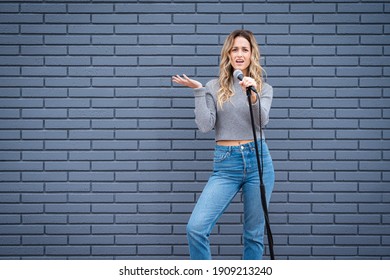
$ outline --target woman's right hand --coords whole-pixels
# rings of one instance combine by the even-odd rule
[[[184,73],[182,78],[180,75],[176,75],[172,77],[172,81],[181,85],[195,89],[196,88],[200,88],[204,86],[199,82],[193,79],[188,78]]]

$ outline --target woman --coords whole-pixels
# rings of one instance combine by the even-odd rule
[[[259,92],[259,96],[252,92],[251,99],[251,105],[255,116],[261,115],[261,125],[259,118],[255,118],[257,138],[264,134],[259,132],[268,122],[273,93],[272,87],[262,81],[262,69],[259,63],[259,49],[253,33],[246,30],[235,30],[226,39],[221,52],[220,72],[219,79],[210,80],[204,88],[201,83],[184,75],[171,77],[174,82],[194,89],[195,103],[195,120],[198,127],[203,133],[215,129],[214,171],[203,191],[194,209],[187,226],[187,235],[191,259],[211,259],[210,244],[208,238],[215,224],[237,193],[242,189],[244,204],[244,246],[243,259],[262,259],[264,247],[263,241],[264,233],[264,218],[260,197],[259,178],[253,139],[253,135],[246,91],[246,87],[253,86]],[[274,183],[274,171],[272,161],[266,144],[263,137],[263,150],[262,158],[263,180],[266,192],[267,204],[269,203]],[[233,77],[234,70],[241,70],[245,77],[240,81]]]

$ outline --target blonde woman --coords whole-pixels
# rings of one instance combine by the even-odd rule
[[[255,147],[246,92],[247,87],[252,86],[256,88],[259,96],[252,92],[251,103],[255,117],[261,115],[261,125],[258,117],[255,123],[258,142],[263,141],[263,146],[261,158],[267,204],[269,203],[274,184],[274,170],[272,160],[261,129],[268,123],[273,91],[271,86],[262,81],[262,69],[259,63],[260,54],[256,40],[252,32],[245,30],[235,30],[226,38],[221,53],[220,72],[219,79],[210,80],[204,87],[201,83],[184,75],[171,77],[174,82],[194,89],[195,103],[195,120],[198,127],[203,133],[215,129],[214,169],[194,209],[187,225],[187,234],[191,259],[211,259],[209,236],[216,223],[237,193],[242,190],[244,209],[243,237],[244,241],[243,259],[262,259],[264,247],[263,241],[265,224],[260,195],[260,183],[257,166]],[[232,76],[235,69],[243,72],[244,78],[240,81]],[[263,138],[259,139],[261,134]]]

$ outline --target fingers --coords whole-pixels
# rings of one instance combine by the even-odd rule
[[[191,80],[192,79],[188,78],[184,73],[182,78],[180,75],[178,75],[172,76],[172,81],[182,85],[188,86],[191,82]]]
[[[256,84],[255,80],[249,77],[245,77],[243,81],[245,86],[252,86],[256,85]]]
[[[257,86],[256,81],[252,78],[248,77],[244,77],[244,78],[240,83],[241,86],[246,87],[252,86],[256,87]]]
[[[182,81],[183,79],[178,75],[176,75],[172,77],[173,80]]]
[[[242,89],[243,93],[247,92],[246,91],[247,86],[245,86],[243,81],[240,81],[239,83]]]
[[[172,76],[172,81],[179,84],[192,88],[198,88],[202,87],[202,84],[199,82],[195,80],[191,79],[184,74],[183,73],[183,77],[182,77],[179,75]]]
[[[184,85],[185,85],[187,81],[184,79],[179,75],[174,75],[176,76],[172,76],[172,81],[179,84]]]

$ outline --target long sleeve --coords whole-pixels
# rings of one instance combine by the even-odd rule
[[[259,125],[259,121],[256,116],[259,116],[259,103],[261,106],[261,127],[263,128],[268,124],[269,118],[269,114],[271,107],[273,95],[273,87],[266,83],[263,83],[263,86],[261,92],[260,99],[260,103],[259,100],[259,95],[257,95],[257,100],[255,104],[252,104],[253,112],[253,113],[255,117],[257,127]]]
[[[209,83],[205,85],[207,86],[194,90],[195,102],[195,121],[198,127],[201,132],[206,132],[210,131],[215,127],[216,119],[216,105],[209,87]]]
[[[268,124],[269,120],[269,114],[272,102],[273,96],[273,87],[266,83],[263,83],[262,91],[261,94],[260,98],[261,110],[261,126],[262,128],[266,126]],[[253,104],[254,108],[254,115],[258,115],[259,113],[259,102],[255,102],[257,103]]]

